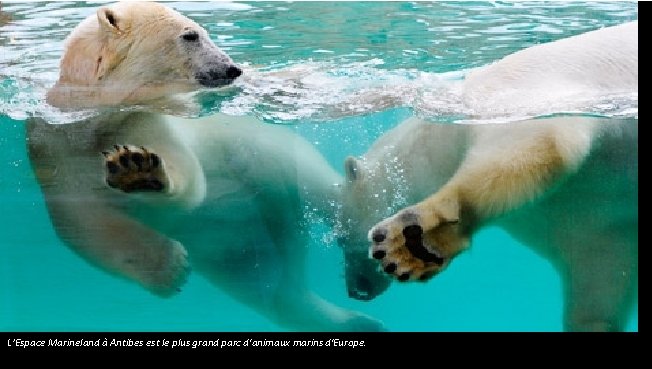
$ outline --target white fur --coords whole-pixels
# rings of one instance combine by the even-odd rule
[[[471,72],[467,75],[463,84],[463,102],[478,115],[493,115],[519,111],[548,111],[551,106],[561,109],[573,109],[573,101],[585,102],[600,97],[636,92],[638,88],[638,21],[601,29],[549,43],[542,44],[522,50],[507,56],[499,61]]]

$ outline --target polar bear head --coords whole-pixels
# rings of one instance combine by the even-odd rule
[[[349,156],[345,162],[345,173],[346,179],[342,187],[341,196],[341,205],[338,222],[340,229],[338,233],[338,241],[344,252],[346,286],[350,297],[361,300],[370,300],[381,294],[389,287],[391,280],[380,270],[379,263],[368,256],[370,244],[367,233],[376,223],[388,215],[388,211],[391,207],[390,193],[382,190],[382,184],[372,178],[373,171],[368,171],[363,161]]]
[[[205,29],[172,9],[154,2],[123,2],[99,8],[95,14],[88,17],[73,30],[66,40],[64,56],[61,60],[59,80],[46,96],[49,104],[60,107],[82,107],[146,102],[181,92],[189,92],[201,87],[217,87],[229,84],[242,73],[232,60],[211,41]]]

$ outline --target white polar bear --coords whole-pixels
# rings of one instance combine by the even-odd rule
[[[400,124],[380,138],[360,160],[350,157],[345,161],[346,182],[344,188],[341,221],[347,261],[347,285],[351,296],[371,300],[389,285],[380,271],[372,271],[368,257],[379,260],[384,272],[401,281],[427,280],[447,267],[453,258],[468,247],[471,236],[481,227],[490,224],[501,226],[516,238],[550,260],[562,277],[565,302],[565,329],[570,330],[622,330],[637,296],[638,266],[638,120],[602,119],[578,116],[559,116],[504,124],[467,125],[435,124],[413,118]],[[469,76],[462,85],[468,104],[519,104],[527,99],[556,100],[554,93],[562,94],[561,100],[579,95],[597,96],[611,93],[636,92],[638,87],[638,54],[637,21],[533,47],[514,54]],[[413,205],[394,214],[398,197]]]
[[[285,127],[265,124],[253,119],[217,115],[198,119],[186,119],[148,112],[111,110],[76,124],[54,125],[33,118],[28,125],[28,145],[30,160],[42,189],[55,231],[65,243],[86,260],[107,271],[136,282],[157,295],[168,296],[176,293],[185,282],[190,266],[228,294],[288,329],[314,331],[382,331],[382,323],[362,314],[337,307],[309,291],[305,281],[305,257],[309,234],[302,224],[304,203],[330,212],[330,201],[336,198],[335,186],[341,179],[310,144]],[[85,19],[68,37],[59,80],[47,95],[52,105],[69,108],[148,103],[180,91],[228,84],[241,73],[228,56],[216,47],[202,27],[168,7],[148,2],[127,2],[99,8],[96,15]]]

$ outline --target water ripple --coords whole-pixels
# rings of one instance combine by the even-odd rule
[[[201,91],[193,96],[204,106],[200,114],[210,114],[217,111],[233,114],[252,114],[270,122],[281,123],[296,122],[307,118],[324,120],[348,115],[363,114],[396,105],[410,107],[419,115],[432,119],[464,119],[473,114],[459,99],[456,80],[470,69],[484,65],[525,47],[636,19],[639,11],[636,2],[381,2],[334,2],[326,4],[315,2],[282,3],[272,2],[235,3],[231,2],[167,2],[172,6],[207,28],[213,40],[245,68],[246,76],[230,89],[218,91]],[[64,114],[44,103],[44,92],[55,83],[64,39],[72,28],[105,1],[89,2],[57,2],[3,3],[0,19],[0,113],[16,119],[23,119],[31,115],[46,115],[59,123],[74,120],[91,113]],[[638,94],[623,96],[608,96],[595,101],[581,101],[563,109],[583,111],[610,116],[638,116]]]

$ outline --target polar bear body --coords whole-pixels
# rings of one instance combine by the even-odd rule
[[[474,70],[466,75],[463,85],[463,102],[477,114],[500,115],[509,112],[549,111],[549,107],[556,107],[562,111],[575,108],[571,102],[585,103],[596,98],[636,92],[638,87],[638,22],[634,21],[581,34],[549,43],[540,44],[514,53],[492,64]]]
[[[191,268],[235,298],[285,327],[302,330],[380,330],[380,324],[367,317],[334,306],[311,293],[305,284],[304,262],[309,236],[303,226],[303,206],[307,203],[322,209],[329,208],[326,202],[335,198],[335,185],[341,178],[307,142],[284,127],[264,124],[252,119],[219,115],[198,119],[187,119],[148,113],[108,114],[69,125],[54,125],[34,121],[29,124],[29,148],[32,164],[42,186],[53,223],[60,237],[78,253],[104,269],[137,282],[156,294],[167,296],[178,292]],[[106,186],[102,152],[111,147],[114,142],[128,142],[132,145],[146,147],[164,160],[171,177],[183,177],[183,190],[173,195],[153,193],[123,193]]]
[[[348,158],[345,163],[346,181],[343,197],[342,224],[347,226],[347,283],[351,294],[372,298],[388,286],[381,272],[372,272],[365,254],[379,260],[382,270],[400,281],[427,280],[447,267],[453,258],[467,248],[473,233],[486,224],[498,225],[551,261],[562,277],[565,302],[565,327],[569,330],[622,330],[637,294],[638,262],[638,121],[575,116],[554,116],[505,124],[438,124],[412,118],[383,135],[361,159]],[[591,88],[602,85],[607,90],[617,92],[630,91],[637,83],[637,55],[636,22],[563,40],[546,47],[542,45],[510,56],[471,75],[463,84],[468,96],[484,96],[487,101],[499,102],[506,94],[527,93],[529,82],[533,91],[544,90],[568,78]],[[599,52],[604,58],[594,58],[596,53],[586,52],[608,40],[615,46],[620,38],[625,48]],[[575,62],[589,73],[578,79],[570,72]],[[563,70],[547,66],[570,62]],[[548,53],[559,49],[565,49],[566,54]],[[576,48],[568,48],[569,42],[576,43]]]
[[[197,272],[230,295],[283,327],[294,330],[345,331],[373,331],[383,329],[381,323],[360,313],[340,308],[316,296],[306,285],[305,256],[309,238],[302,212],[307,203],[328,213],[340,177],[308,142],[285,127],[265,124],[254,119],[221,115],[190,119],[131,109],[107,109],[81,122],[54,125],[33,117],[27,126],[29,156],[57,234],[73,251],[101,269],[135,282],[157,295],[168,296],[180,292],[190,270]],[[170,97],[174,92],[228,84],[241,73],[229,58],[214,45],[200,26],[170,9],[154,3],[129,2],[103,7],[77,27],[69,37],[58,83],[48,92],[49,103],[65,108],[143,104]],[[155,37],[147,30],[158,30]]]

